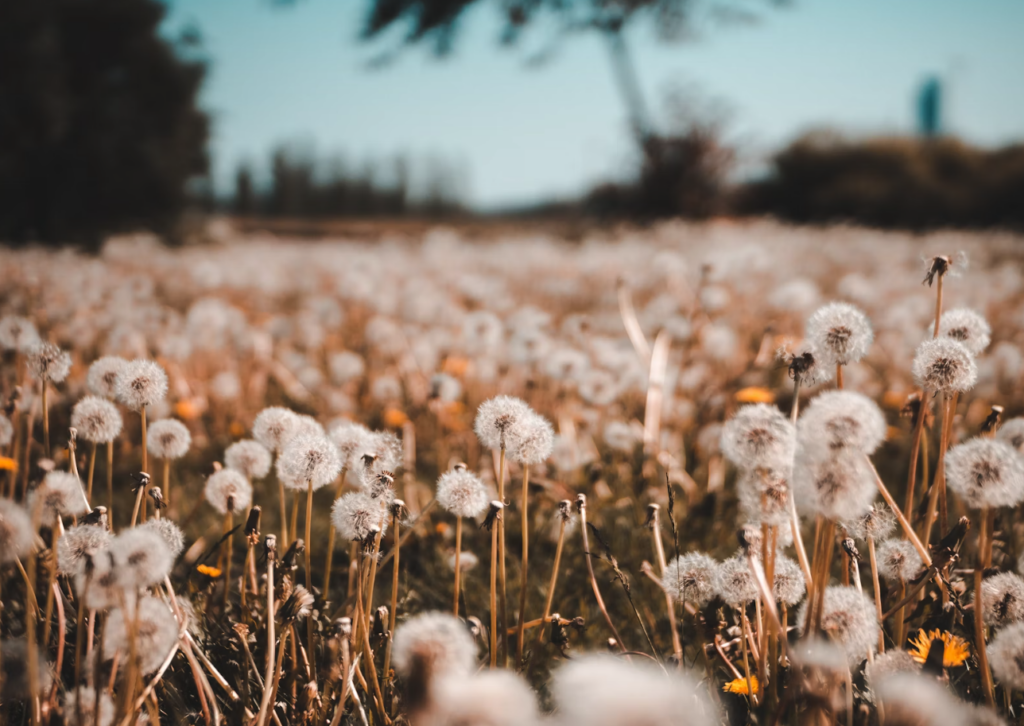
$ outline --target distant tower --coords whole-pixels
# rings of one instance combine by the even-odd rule
[[[924,81],[918,93],[917,104],[917,117],[918,133],[927,138],[937,137],[942,131],[942,82],[938,77],[932,76]]]

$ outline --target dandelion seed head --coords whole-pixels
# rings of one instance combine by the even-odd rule
[[[339,419],[330,425],[328,435],[338,450],[343,467],[350,470],[358,470],[362,465],[361,456],[365,443],[372,435],[371,431],[361,424],[345,419]]]
[[[637,660],[629,661],[608,655],[590,654],[568,660],[555,671],[552,683],[552,694],[556,708],[555,723],[559,726],[628,726],[634,724],[648,726],[709,726],[719,722],[717,711],[700,694],[698,685],[688,676],[677,671],[667,674],[658,666]]]
[[[745,519],[774,526],[786,525],[789,519],[791,493],[788,474],[778,470],[758,468],[742,470],[736,484],[741,513]]]
[[[121,371],[129,361],[117,356],[106,356],[98,359],[90,365],[87,375],[87,388],[96,396],[110,400],[117,398],[117,381]]]
[[[480,672],[470,677],[441,677],[434,687],[430,706],[426,712],[417,717],[417,722],[426,726],[535,726],[539,721],[539,714],[534,693],[522,678],[511,672],[494,670]]]
[[[968,308],[956,308],[944,312],[940,318],[939,335],[962,343],[972,356],[978,356],[987,348],[991,341],[991,327],[984,317],[977,312]],[[933,332],[935,323],[931,323],[927,331],[929,335]]]
[[[767,404],[744,405],[725,425],[722,432],[721,446],[723,454],[738,467],[745,469],[760,467],[771,469],[786,470],[792,461],[795,447],[795,432],[792,423],[776,408]]]
[[[820,358],[822,365],[832,367],[849,364],[860,360],[866,355],[873,341],[874,336],[870,321],[860,309],[847,303],[833,302],[818,309],[807,322],[807,338]]]
[[[69,528],[57,543],[57,567],[60,574],[75,577],[86,567],[87,558],[90,560],[109,546],[112,536],[104,527],[88,524],[82,524]]]
[[[42,482],[32,493],[29,502],[29,510],[34,512],[36,507],[40,507],[43,522],[52,522],[56,516],[79,516],[87,513],[89,509],[84,490],[78,477],[69,472],[55,470],[47,473]]]
[[[884,679],[878,679],[873,688],[878,702],[884,707],[886,724],[893,726],[968,726],[967,710],[963,704],[935,679],[920,674],[896,672]]]
[[[6,703],[18,700],[25,700],[32,696],[28,667],[29,657],[29,645],[25,637],[4,640],[0,646],[0,669],[2,669],[2,691],[0,695]],[[41,695],[50,690],[52,683],[51,666],[47,663],[44,653],[37,648],[36,662],[37,668],[36,695]]]
[[[426,683],[437,677],[467,677],[474,670],[477,658],[477,646],[463,622],[449,614],[438,612],[427,612],[410,618],[396,628],[392,655],[395,672],[407,679],[415,670],[426,674]]]
[[[838,521],[862,517],[868,512],[877,494],[874,475],[869,466],[862,456],[848,454],[821,458],[801,447],[797,455],[792,482],[793,495],[799,509],[803,512],[821,516]]]
[[[112,726],[115,716],[115,706],[112,700],[104,690],[99,692],[97,705],[97,692],[92,688],[83,685],[76,688],[69,689],[65,695],[63,710],[64,722],[69,726]],[[142,723],[141,718],[136,723]]]
[[[992,672],[996,680],[1008,689],[1020,690],[1024,688],[1024,623],[1019,622],[1010,625],[1000,630],[987,646],[987,653]]]
[[[314,417],[303,414],[296,414],[296,422],[294,431],[293,440],[302,437],[309,437],[307,436],[326,438],[327,434],[325,429]]]
[[[688,602],[699,608],[706,606],[715,596],[715,574],[719,564],[714,558],[703,552],[692,552],[680,556],[669,562],[665,569],[662,586],[675,602]]]
[[[878,405],[862,394],[844,390],[836,390],[822,393],[813,398],[800,417],[798,427],[799,439],[803,445],[819,447],[828,452],[843,450],[872,454],[885,439],[887,428],[885,417]]]
[[[947,337],[941,337],[923,342],[918,348],[912,366],[912,373],[918,385],[925,389],[946,394],[967,391],[973,386],[977,378],[977,366],[973,357],[963,343]]]
[[[611,448],[622,453],[631,453],[635,451],[637,446],[642,440],[642,429],[638,432],[634,426],[624,421],[618,420],[611,420],[606,423],[603,430],[603,441]]]
[[[370,433],[362,442],[359,450],[358,461],[353,461],[353,465],[359,464],[371,474],[378,474],[385,471],[393,473],[403,464],[403,449],[401,440],[395,434],[385,431],[376,431]]]
[[[170,549],[160,533],[153,529],[136,527],[124,530],[110,541],[109,548],[117,574],[122,584],[129,589],[139,589],[149,587],[161,582],[170,574],[174,559]]]
[[[895,530],[896,524],[896,517],[888,507],[872,505],[866,513],[855,519],[843,521],[843,526],[851,537],[863,540],[871,539],[879,541],[890,537]]]
[[[799,603],[804,597],[806,590],[806,584],[803,573],[798,563],[782,554],[777,552],[775,563],[775,574],[773,586],[773,594],[776,600],[780,601],[791,607]]]
[[[477,437],[485,447],[493,450],[506,449],[513,449],[517,444],[521,429],[522,421],[530,415],[532,409],[521,399],[503,395],[492,398],[481,404],[478,410],[474,426]]]
[[[1024,417],[1017,417],[1007,420],[998,430],[996,436],[997,440],[1003,441],[1011,446],[1020,454],[1024,454]]]
[[[876,655],[873,660],[868,662],[864,670],[866,682],[874,698],[874,691],[891,676],[902,673],[916,674],[921,671],[921,666],[906,650],[898,649],[889,649],[884,653]]]
[[[876,554],[879,574],[891,583],[908,582],[914,579],[921,571],[923,563],[919,553],[909,541],[902,539],[888,539],[878,543],[876,547]]]
[[[5,447],[11,444],[14,432],[13,425],[8,417],[0,413],[0,447]]]
[[[26,318],[14,315],[7,315],[0,318],[0,346],[4,349],[28,354],[41,340],[34,324]]]
[[[718,564],[714,573],[714,588],[716,593],[724,602],[732,607],[740,607],[753,601],[758,595],[758,589],[757,584],[746,558],[741,555],[737,555]]]
[[[978,437],[952,447],[947,453],[945,461],[946,479],[949,488],[970,508],[977,509],[1015,506],[1024,499],[1024,460],[1010,444],[1000,440],[982,437]]]
[[[86,396],[76,403],[71,413],[71,426],[77,430],[78,436],[86,441],[97,443],[107,443],[114,440],[121,432],[123,423],[121,415],[116,406],[107,399],[96,396]]]
[[[845,652],[851,666],[855,666],[863,660],[868,652],[874,652],[877,646],[879,627],[876,609],[870,598],[853,587],[847,586],[829,586],[825,591],[821,628],[831,641]],[[802,632],[806,628],[807,605],[805,601],[798,614],[798,625]]]
[[[386,533],[387,523],[387,516],[379,501],[360,491],[361,492],[350,492],[337,499],[332,506],[331,521],[340,536],[347,541],[364,541],[373,527],[380,527],[382,536]]]
[[[330,356],[328,360],[328,368],[332,381],[337,385],[341,386],[360,378],[365,374],[365,362],[362,357],[352,351],[341,351]]]
[[[480,516],[487,509],[489,502],[488,489],[479,476],[465,468],[454,468],[441,475],[437,482],[436,497],[438,504],[447,511],[459,517],[474,519]]]
[[[154,457],[171,460],[183,457],[188,451],[191,444],[191,435],[187,427],[180,420],[167,418],[153,422],[149,429],[147,439],[147,448]]]
[[[157,598],[148,595],[139,600],[137,614],[134,607],[127,610],[118,607],[109,614],[104,631],[103,648],[104,658],[111,659],[119,650],[126,656],[129,651],[129,638],[128,629],[133,622],[137,625],[136,644],[136,653],[139,671],[145,674],[153,673],[161,666],[177,640],[178,626],[173,614],[167,605]]]
[[[245,439],[231,444],[224,452],[224,462],[226,467],[237,471],[250,480],[261,479],[267,475],[270,469],[272,461],[272,455],[265,446],[253,439]]]
[[[542,416],[532,412],[522,418],[518,436],[516,438],[515,445],[509,449],[508,456],[513,460],[525,465],[537,464],[549,458],[553,450],[554,444],[554,432],[550,423]]]
[[[173,562],[181,553],[184,549],[185,539],[182,529],[174,522],[167,518],[151,519],[142,524],[137,526],[137,529],[154,531],[162,540],[169,550]]]
[[[125,364],[121,369],[117,378],[116,389],[118,401],[132,410],[139,411],[144,408],[164,400],[168,389],[168,381],[166,373],[162,367],[154,361],[146,359],[135,359]]]
[[[277,474],[287,487],[305,491],[309,485],[316,490],[334,481],[341,472],[341,463],[336,447],[326,436],[314,435],[303,435],[295,438],[285,446],[277,462]]]
[[[74,576],[75,588],[84,606],[90,609],[103,610],[120,606],[124,600],[130,598],[132,594],[126,591],[114,562],[115,561],[109,547],[99,551],[92,559],[92,568],[84,567]]]
[[[271,452],[279,453],[295,435],[299,423],[297,414],[289,409],[282,407],[274,406],[265,408],[257,415],[252,428],[254,438]]]
[[[71,366],[71,356],[55,344],[43,342],[36,345],[29,350],[27,360],[30,371],[35,379],[51,383],[60,383],[67,377]]]
[[[982,583],[982,601],[984,612],[984,621],[986,625],[997,628],[1024,621],[1024,578],[1012,572],[1006,572],[984,579]]]
[[[9,499],[0,498],[0,564],[8,564],[25,557],[31,552],[34,544],[34,535],[30,516],[28,511],[20,505]]]
[[[788,368],[790,377],[802,387],[811,387],[825,383],[831,380],[835,374],[835,366],[825,364],[824,358],[810,341],[805,341],[791,351],[785,347],[781,347],[777,352],[777,356]]]
[[[245,511],[251,503],[252,493],[252,486],[243,474],[230,468],[226,468],[215,472],[208,477],[204,489],[204,494],[208,502],[221,514],[226,514],[230,511],[235,512]]]

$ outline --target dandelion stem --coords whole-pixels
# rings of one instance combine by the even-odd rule
[[[507,617],[506,566],[505,555],[505,531],[503,518],[498,518],[497,522],[498,532],[498,557],[499,563],[498,576],[500,628],[502,633],[506,632],[508,624]],[[504,488],[506,451],[503,445],[500,450],[499,461],[498,490],[498,497],[501,502],[505,502]],[[508,654],[508,639],[503,635],[500,645],[501,653],[501,659],[503,667],[507,666]]]
[[[750,699],[751,704],[755,706],[759,702],[752,686],[752,682],[748,657],[748,637],[750,633],[749,623],[745,611],[741,609],[741,618],[742,634],[741,641],[743,660],[743,670],[747,688],[747,693]]]
[[[400,550],[401,546],[400,527],[401,506],[393,506],[392,513],[392,525],[394,541],[394,557],[392,577],[391,605],[389,615],[388,637],[386,646],[382,673],[385,680],[389,680],[391,656],[396,624],[398,597],[399,581]]]
[[[879,653],[885,653],[884,630],[884,622],[880,586],[874,537],[868,534],[867,540],[873,587],[873,594],[880,626],[878,641],[878,649]],[[898,638],[896,641],[898,648],[900,642]]]
[[[111,528],[113,530],[114,514],[113,477],[113,441],[111,440],[106,444],[107,454],[106,464],[107,484],[108,515]]]
[[[581,530],[583,542],[583,547],[587,564],[590,581],[599,607],[621,650],[625,652],[626,648],[614,624],[611,619],[601,595],[592,564],[592,558],[588,540],[586,516],[586,495],[581,493],[577,497],[576,506],[581,518]]]
[[[664,580],[667,565],[660,527],[660,520],[659,516],[660,508],[655,505],[651,505],[651,513],[652,519],[651,526],[656,558],[658,563],[660,577]],[[673,651],[679,664],[682,665],[682,646],[677,627],[674,601],[668,590],[663,590],[666,602],[673,645]],[[547,616],[547,610],[544,615]]]
[[[521,523],[522,531],[522,562],[521,567],[518,624],[516,636],[516,662],[518,668],[523,662],[525,610],[526,605],[528,580],[529,534],[528,499],[529,465],[524,463],[523,467]]]
[[[975,603],[974,621],[975,625],[975,643],[986,701],[990,708],[994,708],[995,704],[993,683],[987,656],[985,637],[983,586],[983,579],[984,569],[990,564],[992,543],[991,538],[991,520],[989,508],[983,508],[980,512],[980,526],[976,564],[974,573]]]
[[[233,510],[229,508],[228,512],[225,515],[223,526],[223,532],[226,538],[222,544],[221,555],[221,561],[224,572],[224,590],[223,603],[225,611],[227,611],[231,586],[231,566],[233,543]]]
[[[329,588],[333,558],[336,533],[336,529],[331,525],[328,535],[327,551],[322,593],[325,599],[329,599],[330,592]],[[335,500],[340,497],[344,486],[346,470],[342,467],[334,495]]]
[[[542,622],[547,622],[550,614],[559,573],[561,555],[563,550],[565,530],[567,523],[567,517],[561,517],[559,532],[549,585],[542,618]],[[538,645],[542,642],[543,628],[538,631],[537,643]]]
[[[43,425],[44,453],[47,459],[51,457],[51,453],[49,429],[48,402],[48,385],[45,377],[42,381],[42,395]]]
[[[163,473],[162,471],[163,488],[163,492],[168,509],[172,506],[170,477],[170,458],[164,458],[162,463]]]
[[[276,641],[275,637],[274,588],[274,575],[275,543],[271,535],[267,540],[267,603],[265,616],[267,635],[267,656],[266,675],[263,682],[269,686],[275,677],[275,673],[272,669],[275,662],[275,653]],[[257,719],[257,726],[264,726],[266,719],[266,715],[271,695],[271,688],[265,687],[263,693],[261,704]]]
[[[92,493],[93,487],[94,471],[97,453],[97,442],[93,441],[87,476],[87,496],[90,502],[92,501]]]
[[[312,544],[311,531],[313,496],[313,483],[311,479],[307,481],[307,493],[305,523],[305,583],[308,591],[313,594],[312,582],[311,555]],[[316,682],[316,655],[314,638],[315,634],[315,624],[314,609],[311,608],[307,621],[307,647],[312,680]]]
[[[462,523],[462,516],[457,516],[456,521],[455,552],[454,569],[454,596],[453,613],[455,617],[459,616],[460,579],[461,569]]]

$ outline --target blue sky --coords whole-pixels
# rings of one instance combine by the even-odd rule
[[[383,45],[368,46],[357,41],[363,7],[362,0],[300,0],[291,8],[274,7],[269,0],[164,0],[171,7],[163,30],[171,36],[189,23],[200,27],[211,66],[202,101],[214,118],[212,146],[216,180],[222,191],[229,189],[232,171],[242,158],[262,162],[273,144],[298,141],[325,153],[342,152],[351,162],[403,152],[418,158],[437,156],[456,161],[465,172],[470,202],[484,209],[577,193],[595,181],[621,175],[633,161],[624,108],[614,86],[606,50],[596,35],[572,36],[540,69],[527,66],[524,52],[497,47],[497,3],[487,0],[465,16],[455,52],[448,60],[436,60],[423,48],[410,49],[382,70],[368,70],[367,63]],[[752,169],[775,148],[809,128],[831,127],[856,135],[909,132],[913,129],[914,89],[933,73],[945,79],[946,128],[974,142],[991,146],[1024,138],[1024,3],[1018,0],[794,0],[784,8],[763,10],[759,24],[714,29],[692,43],[657,43],[645,26],[629,37],[639,74],[655,118],[665,122],[665,97],[679,87],[728,109],[727,138],[738,146],[745,168]]]

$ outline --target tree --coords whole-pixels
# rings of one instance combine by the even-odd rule
[[[186,183],[207,171],[208,119],[195,102],[206,69],[201,62],[183,60],[174,46],[157,35],[165,7],[156,0],[33,0],[0,2],[0,239],[17,244],[32,241],[52,243],[76,242],[94,248],[105,234],[140,228],[168,231],[187,201]]]

